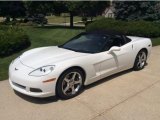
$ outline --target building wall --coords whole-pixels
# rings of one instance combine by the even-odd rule
[[[112,10],[111,9],[107,9],[109,10],[105,13],[104,12],[104,17],[109,18],[114,18],[114,14]]]

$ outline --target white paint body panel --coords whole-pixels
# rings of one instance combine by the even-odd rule
[[[147,49],[148,53],[148,57],[150,55],[151,51],[152,44],[150,39],[149,38],[145,38],[128,36],[132,41],[122,46],[120,51],[114,51],[112,54],[107,51],[104,52],[93,54],[76,52],[61,48],[59,48],[56,46],[38,48],[27,51],[18,58],[11,63],[9,69],[9,79],[11,87],[17,91],[30,96],[39,97],[46,97],[51,96],[56,94],[55,89],[56,91],[56,83],[61,73],[71,67],[76,66],[80,67],[85,71],[86,75],[85,83],[83,84],[87,85],[99,80],[108,76],[119,72],[125,70],[129,69],[133,67],[136,56],[139,51],[143,48]],[[54,71],[47,75],[39,77],[29,76],[28,74],[32,71],[38,68],[47,65],[55,65]],[[39,93],[31,92],[29,89],[32,88],[38,88],[42,90],[43,91]],[[45,83],[43,83],[44,80],[53,79],[51,78],[56,78],[56,80],[51,82]],[[27,87],[25,89],[21,88],[20,87],[15,85],[14,83]],[[16,67],[19,70],[15,70]]]

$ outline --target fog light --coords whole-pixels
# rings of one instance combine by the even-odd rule
[[[42,92],[42,90],[37,88],[30,88],[30,91],[33,92]]]

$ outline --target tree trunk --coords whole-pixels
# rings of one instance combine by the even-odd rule
[[[7,16],[5,20],[5,22],[10,22],[10,16]]]
[[[90,20],[93,21],[93,16],[91,16]]]
[[[72,12],[70,12],[70,28],[73,28],[73,17],[74,17]]]

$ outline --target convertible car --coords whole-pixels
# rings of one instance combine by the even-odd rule
[[[62,45],[58,46],[52,46],[36,48],[23,53],[23,54],[14,60],[12,62],[9,67],[9,81],[11,86],[14,90],[27,95],[35,97],[45,97],[57,95],[62,99],[68,99],[78,95],[83,88],[83,86],[87,85],[106,77],[113,74],[132,68],[135,70],[139,70],[143,69],[146,64],[146,61],[149,56],[151,52],[152,44],[150,39],[141,37],[126,36],[120,33],[111,31],[94,31],[92,32],[85,32],[81,33],[75,37],[68,41]]]

